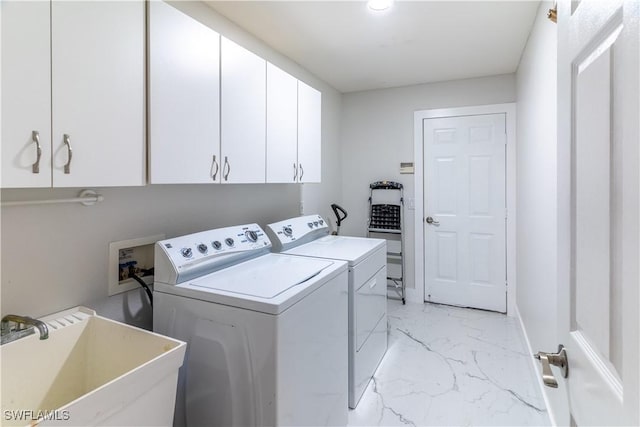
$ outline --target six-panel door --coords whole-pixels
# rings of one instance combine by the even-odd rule
[[[429,119],[424,120],[425,192],[425,216],[433,219],[424,223],[425,243],[425,300],[434,302],[506,312],[505,173],[506,137],[505,114],[484,115]]]
[[[559,318],[558,344],[564,345],[568,361],[568,377],[564,379],[560,370],[554,367],[553,372],[561,386],[552,393],[567,393],[570,417],[558,422],[576,425],[640,425],[640,403],[638,286],[639,228],[639,124],[640,3],[635,0],[621,0],[572,2],[567,0],[558,3],[558,259],[559,280],[557,297]]]

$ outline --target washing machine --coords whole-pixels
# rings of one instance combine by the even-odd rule
[[[348,278],[349,374],[349,408],[355,408],[375,372],[387,349],[387,305],[386,240],[331,235],[327,222],[319,214],[293,218],[267,225],[265,229],[272,242],[274,251],[284,254],[306,257],[348,261]]]
[[[332,260],[307,258],[271,253],[271,242],[256,223],[206,231],[156,242],[155,248],[154,331],[188,342],[185,363],[180,373],[174,425],[199,426],[288,426],[347,425],[347,287],[348,275],[346,262]]]

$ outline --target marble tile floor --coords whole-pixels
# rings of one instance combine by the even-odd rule
[[[550,421],[535,375],[517,319],[496,313],[434,304],[405,304],[389,300],[389,344],[387,353],[359,403],[357,408],[349,413],[349,426],[422,426],[443,425],[468,426],[472,425],[493,426],[549,426]]]

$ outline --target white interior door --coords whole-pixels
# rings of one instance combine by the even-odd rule
[[[639,94],[638,87],[639,15],[640,3],[636,1],[584,1],[578,2],[566,1],[558,5],[559,149],[558,155],[559,199],[559,335],[566,349],[568,361],[567,389],[573,421],[576,425],[638,425],[638,333],[638,141]],[[561,372],[554,371],[557,379]]]
[[[425,207],[424,237],[425,245],[425,301],[506,312],[506,210],[505,187],[506,125],[505,114],[482,115],[425,119],[423,126]]]

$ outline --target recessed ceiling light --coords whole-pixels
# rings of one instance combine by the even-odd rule
[[[374,11],[382,11],[386,10],[390,8],[393,2],[393,0],[368,0],[367,4],[368,8]]]

